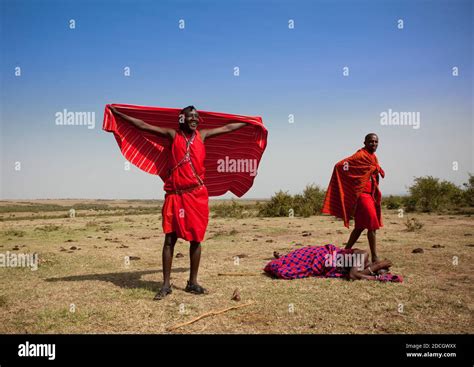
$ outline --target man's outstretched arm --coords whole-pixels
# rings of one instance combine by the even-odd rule
[[[140,119],[135,118],[127,115],[117,110],[117,108],[110,105],[109,107],[113,114],[119,116],[128,122],[132,124],[138,128],[142,130],[161,135],[167,136],[171,138],[174,138],[176,131],[172,129],[168,128],[163,128],[152,125],[147,123]]]
[[[243,122],[238,122],[236,123],[230,123],[226,125],[217,128],[209,129],[204,129],[200,131],[203,142],[206,138],[208,138],[237,130],[248,124]]]

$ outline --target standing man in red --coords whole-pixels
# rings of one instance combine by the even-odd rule
[[[164,281],[161,289],[155,296],[154,300],[160,300],[172,292],[170,277],[174,248],[178,237],[190,242],[190,276],[185,291],[200,295],[208,292],[198,284],[197,277],[201,254],[201,243],[204,237],[208,222],[209,211],[208,200],[208,192],[204,182],[204,163],[206,151],[204,141],[212,137],[242,128],[247,123],[241,122],[231,123],[217,128],[198,130],[198,125],[200,121],[199,113],[194,106],[189,106],[180,111],[179,118],[179,129],[174,129],[155,126],[120,112],[110,105],[112,112],[142,130],[168,137],[172,141],[168,174],[163,187],[166,191],[165,200],[162,210],[162,221],[165,238],[162,256]]]
[[[366,229],[373,263],[378,261],[376,245],[376,230],[383,226],[381,215],[381,193],[379,189],[379,175],[384,177],[385,173],[379,165],[378,160],[375,154],[379,142],[377,134],[371,133],[365,136],[364,146],[353,155],[337,163],[334,168],[323,206],[322,213],[332,215],[343,219],[345,227],[349,228],[349,221],[353,216],[355,220],[355,226],[346,245],[346,249],[351,249],[365,228]]]

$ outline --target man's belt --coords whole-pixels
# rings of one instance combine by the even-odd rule
[[[189,187],[189,188],[174,190],[170,190],[166,191],[166,194],[176,194],[180,195],[182,194],[191,192],[199,189],[203,187],[204,186],[203,184],[199,184],[199,185]]]

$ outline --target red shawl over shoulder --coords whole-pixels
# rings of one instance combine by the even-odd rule
[[[376,155],[370,153],[364,148],[358,150],[355,154],[339,162],[335,165],[326,195],[322,210],[322,213],[331,215],[343,219],[345,227],[349,228],[349,220],[353,215],[356,203],[359,196],[363,191],[372,174],[378,172],[383,177],[386,175],[379,165]],[[382,226],[381,213],[381,193],[378,187],[378,182],[375,181],[374,199],[376,204],[377,215],[380,223]]]
[[[258,165],[267,145],[267,131],[263,124],[261,117],[253,117],[212,112],[199,111],[201,121],[199,129],[214,128],[233,122],[244,122],[249,125],[233,132],[213,137],[205,141],[206,157],[204,164],[206,173],[204,182],[208,190],[210,196],[218,196],[230,191],[239,197],[245,194],[252,186],[255,176],[245,172],[236,172],[228,171],[224,173],[218,171],[219,162],[244,159],[251,160]],[[107,105],[104,112],[103,130],[114,133],[115,138],[124,157],[133,164],[144,171],[161,177],[164,181],[167,177],[171,142],[165,137],[143,131],[124,121],[119,117],[113,115]],[[113,104],[119,111],[153,125],[168,128],[178,129],[178,121],[180,109],[139,106],[122,104]]]

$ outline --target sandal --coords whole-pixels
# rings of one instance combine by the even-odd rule
[[[201,286],[197,284],[192,284],[188,281],[187,280],[187,285],[185,289],[185,291],[190,293],[197,294],[206,294],[208,293],[206,289]]]
[[[154,300],[160,300],[164,298],[168,295],[172,293],[172,290],[171,285],[168,287],[162,287],[158,293],[157,293],[153,299]]]

